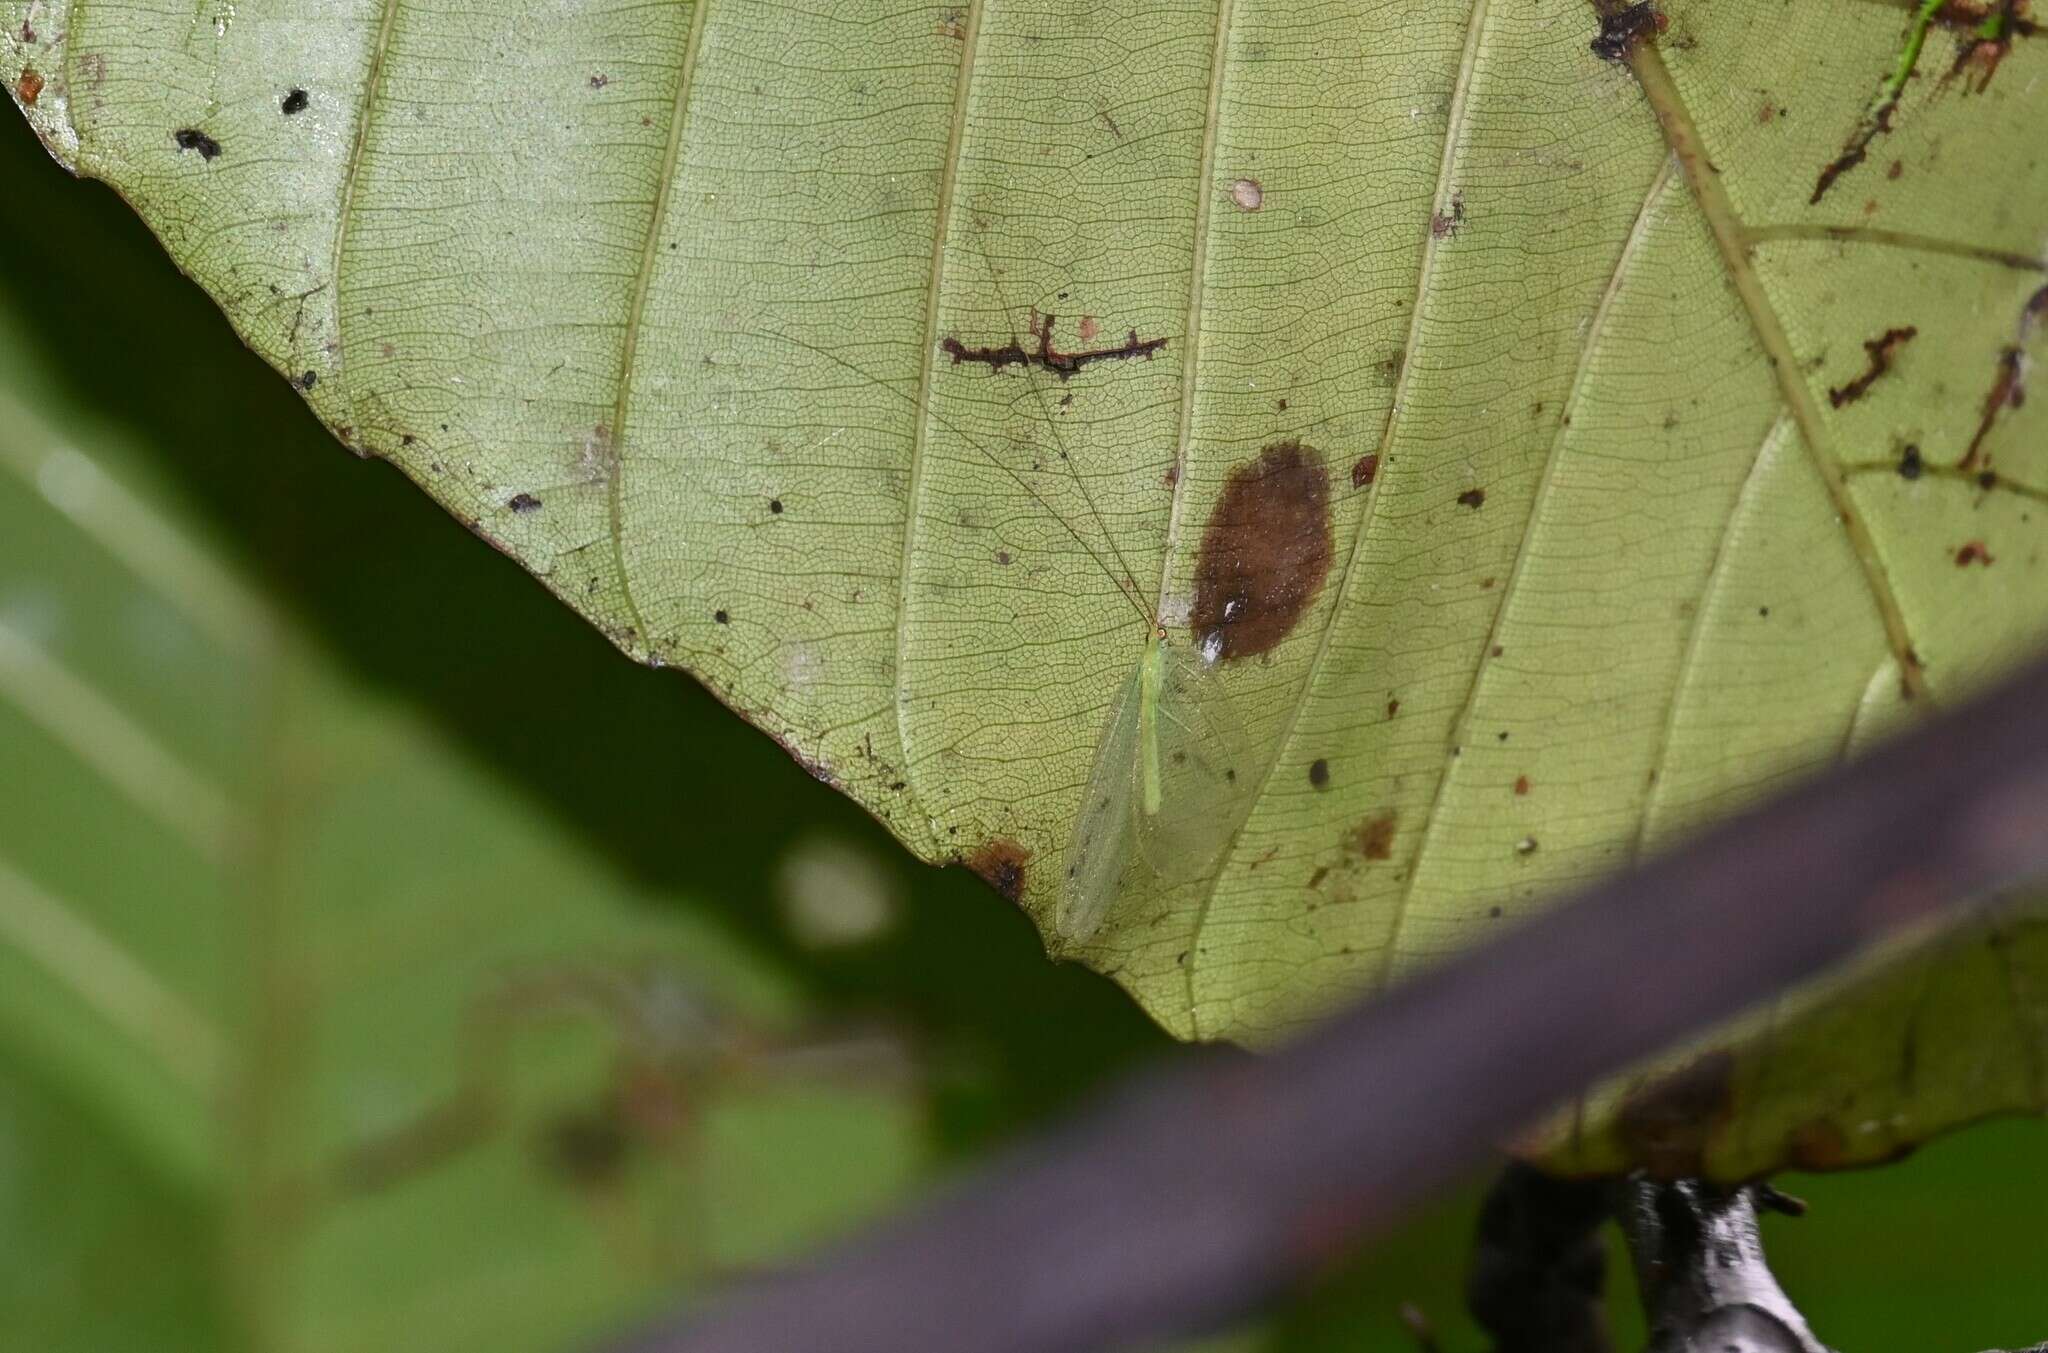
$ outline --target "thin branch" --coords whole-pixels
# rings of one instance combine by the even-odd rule
[[[1192,1055],[1052,1135],[1024,1146],[935,1201],[714,1309],[618,1343],[619,1353],[1081,1353],[1202,1331],[1253,1309],[1400,1217],[1570,1092],[1839,963],[1873,942],[2048,870],[2048,663],[2040,663],[1991,695],[1551,913],[1337,1018],[1295,1045],[1264,1059]]]

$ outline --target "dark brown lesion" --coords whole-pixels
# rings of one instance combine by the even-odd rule
[[[1982,408],[1978,425],[1958,468],[1966,472],[1989,467],[1989,457],[1985,452],[1985,444],[2000,416],[2007,408],[2019,408],[2025,401],[2025,350],[2035,328],[2048,314],[2048,285],[2035,291],[2023,306],[2014,342],[2002,348],[1997,359],[1993,381]]]
[[[1231,472],[1205,527],[1196,567],[1189,626],[1196,643],[1220,660],[1257,656],[1273,649],[1296,627],[1327,579],[1334,553],[1327,467],[1316,449],[1292,438],[1273,443]]]
[[[2031,17],[2029,0],[2002,0],[1986,4],[1967,4],[1952,0],[1936,13],[1936,25],[1964,31],[1967,35],[1959,40],[1957,54],[1945,80],[1960,80],[1968,91],[1980,93],[1986,89],[2017,38],[2035,36],[2041,25]]]
[[[1951,0],[1915,22],[1915,28],[1940,29],[1958,34],[1958,52],[1941,84],[1959,80],[1967,92],[1984,92],[2016,38],[2036,35],[2041,27],[2030,15],[2030,0]],[[1917,68],[1919,32],[1908,40],[1914,45],[1902,68],[1886,79],[1877,101],[1852,132],[1839,155],[1822,169],[1808,204],[1818,204],[1837,180],[1866,161],[1874,141],[1893,131],[1901,99]]]
[[[1658,1179],[1697,1178],[1707,1173],[1708,1160],[1723,1131],[1735,1116],[1735,1058],[1723,1049],[1702,1055],[1682,1068],[1636,1088],[1623,1099],[1614,1121],[1618,1138],[1634,1163]]]
[[[1599,16],[1599,31],[1590,44],[1591,51],[1603,60],[1620,63],[1626,63],[1640,42],[1662,31],[1668,22],[1652,0],[1641,0],[1641,3],[1602,6]]]
[[[1891,369],[1893,359],[1898,350],[1917,336],[1917,326],[1892,327],[1877,338],[1865,342],[1863,346],[1867,359],[1866,370],[1844,385],[1829,389],[1829,399],[1832,407],[1839,408],[1862,398],[1880,378]]]
[[[1015,904],[1025,893],[1028,865],[1034,852],[1013,840],[1000,838],[989,841],[962,861],[1001,896]]]
[[[1168,337],[1142,339],[1134,327],[1123,342],[1103,347],[1073,351],[1062,351],[1053,339],[1057,315],[1032,311],[1029,328],[1031,341],[1028,345],[1013,335],[1005,345],[970,346],[957,337],[948,336],[940,346],[956,365],[967,363],[986,365],[994,372],[1012,366],[1043,369],[1066,381],[1093,363],[1141,358],[1148,360],[1168,344]]]

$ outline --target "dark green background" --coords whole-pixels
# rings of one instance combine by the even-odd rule
[[[1170,1050],[1166,1039],[1105,981],[1047,961],[1026,921],[964,872],[926,870],[903,857],[871,822],[680,675],[635,668],[507,561],[459,528],[393,470],[343,453],[278,377],[242,349],[211,303],[180,276],[122,202],[102,187],[73,181],[46,158],[20,119],[8,114],[0,131],[0,323],[31,334],[69,401],[131,428],[228,553],[366,681],[401,697],[658,894],[703,900],[735,934],[801,972],[817,1001],[834,1015],[887,1015],[930,1047],[940,1150],[957,1161],[1064,1109],[1119,1073]],[[2048,1139],[2036,1123],[2005,1123],[1969,1132],[1884,1171],[1787,1183],[1815,1203],[1811,1218],[1770,1223],[1778,1270],[1824,1340],[1847,1349],[1966,1349],[2018,1345],[2048,1336],[2041,1216],[2048,1211]],[[1395,1309],[1405,1300],[1428,1312],[1451,1350],[1480,1346],[1457,1306],[1475,1192],[1470,1188],[1299,1300],[1283,1315],[1277,1346],[1294,1350],[1405,1346]],[[882,943],[822,959],[793,946],[768,903],[770,874],[790,842],[826,826],[893,859],[912,902],[908,917]],[[132,1206],[80,1217],[109,1271],[77,1279],[79,1317],[110,1332],[108,1347],[138,1348],[206,1300],[179,1285],[197,1276],[159,1260],[182,1241],[146,1188]],[[0,1147],[55,1167],[94,1132],[90,1118],[49,1086],[8,1081],[0,1068],[0,1095],[46,1099],[41,1118],[64,1129]],[[21,1276],[30,1257],[0,1255]]]

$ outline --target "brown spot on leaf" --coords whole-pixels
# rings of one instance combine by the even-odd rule
[[[1723,1049],[1701,1056],[1680,1070],[1636,1089],[1623,1100],[1616,1117],[1616,1133],[1632,1159],[1654,1176],[1668,1180],[1704,1175],[1706,1158],[1714,1138],[1732,1117],[1734,1056]]]
[[[1195,574],[1195,594],[1189,621],[1195,640],[1223,660],[1248,657],[1271,651],[1291,632],[1326,581],[1333,555],[1328,473],[1319,451],[1291,438],[1268,446],[1255,458],[1232,471],[1206,525]]]
[[[1353,464],[1351,477],[1354,488],[1369,487],[1375,480],[1379,466],[1379,456],[1375,453],[1368,453]]]
[[[1664,31],[1667,21],[1658,11],[1653,0],[1641,0],[1641,2],[1622,6],[1605,6],[1600,16],[1599,30],[1590,45],[1590,50],[1603,60],[1620,63],[1629,59],[1638,43],[1653,34]]]
[[[565,1113],[548,1125],[541,1138],[541,1159],[545,1169],[576,1187],[596,1189],[618,1182],[634,1143],[628,1127],[614,1107],[608,1103],[597,1108]]]
[[[1308,770],[1308,776],[1310,784],[1317,789],[1322,789],[1328,786],[1330,776],[1329,765],[1326,759],[1318,758],[1310,766]]]
[[[1441,240],[1456,235],[1464,222],[1466,214],[1461,192],[1454,191],[1446,209],[1432,214],[1431,231],[1433,239]]]
[[[1485,501],[1486,495],[1483,489],[1474,487],[1463,492],[1457,498],[1459,504],[1474,510],[1481,508]]]
[[[17,95],[23,106],[35,107],[45,83],[42,77],[32,68],[24,68],[17,82]]]
[[[999,838],[991,841],[965,859],[966,865],[1002,896],[1013,903],[1021,899],[1026,884],[1026,867],[1033,854],[1014,840]]]
[[[1956,565],[1960,568],[1965,568],[1973,564],[1989,567],[1996,561],[1982,540],[1974,540],[1966,543],[1957,549],[1954,556]]]
[[[280,104],[280,112],[286,116],[293,116],[306,110],[310,103],[309,92],[302,88],[293,88],[287,92]]]
[[[1525,796],[1530,792],[1531,784],[1528,775],[1521,775],[1514,781],[1513,792],[1518,796]]]
[[[1347,845],[1366,860],[1383,861],[1391,859],[1397,824],[1397,812],[1389,809],[1361,821],[1347,835]]]
[[[1877,381],[1889,371],[1896,351],[1917,336],[1917,326],[1892,327],[1877,338],[1865,341],[1863,347],[1866,354],[1866,369],[1851,381],[1828,390],[1831,407],[1839,408],[1862,398]]]
[[[219,157],[222,152],[221,144],[213,137],[198,129],[188,128],[178,130],[173,133],[174,142],[179,152],[196,151],[203,160],[210,161]]]
[[[1030,328],[1033,346],[1028,347],[1014,335],[1007,343],[971,347],[956,337],[946,337],[940,347],[955,364],[982,364],[997,372],[1010,365],[1044,368],[1064,382],[1092,363],[1143,358],[1148,360],[1167,345],[1168,338],[1141,339],[1135,329],[1130,330],[1124,342],[1106,347],[1068,352],[1058,348],[1053,338],[1056,315],[1031,312]]]
[[[1996,0],[1992,3],[1967,3],[1963,0],[1951,0],[1936,13],[1935,23],[1964,31],[1954,62],[1942,82],[1959,81],[1966,92],[1981,93],[1987,89],[2017,37],[2037,34],[2040,26],[2029,17],[2030,0]]]
[[[2025,402],[2025,350],[2035,326],[2048,311],[2048,286],[2043,286],[2032,294],[2022,308],[2014,343],[2001,350],[1996,365],[1994,379],[1983,406],[1978,427],[1958,468],[1967,471],[1977,468],[1987,439],[2001,413],[2007,408],[2020,408]]]
[[[1841,1167],[1848,1159],[1848,1144],[1843,1130],[1836,1124],[1825,1119],[1813,1119],[1792,1129],[1786,1140],[1787,1162],[1796,1169],[1811,1171],[1825,1171]]]

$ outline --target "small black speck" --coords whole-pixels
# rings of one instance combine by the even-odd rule
[[[417,438],[412,434],[403,434],[401,438],[401,445],[404,447],[409,447],[415,444]]]
[[[1758,612],[1759,617],[1768,618],[1770,614],[1770,608],[1767,606],[1760,606]]]
[[[1489,908],[1489,917],[1497,919],[1502,916],[1502,908],[1497,905]]]
[[[309,391],[314,388],[318,380],[318,372],[309,369],[302,373],[297,383],[302,390]]]
[[[1977,483],[1980,488],[1988,491],[1997,487],[1999,481],[1995,471],[1986,469],[1977,476]]]
[[[1923,462],[1920,450],[1916,444],[1908,444],[1903,451],[1897,469],[1900,476],[1908,480],[1914,480],[1920,477],[1923,469]]]
[[[1486,495],[1484,490],[1480,488],[1472,488],[1460,494],[1457,500],[1460,504],[1477,511],[1484,503]]]
[[[1508,731],[1504,730],[1497,733],[1497,740],[1504,743],[1508,740],[1510,735]]]
[[[729,624],[730,618],[729,614],[725,609],[720,609],[714,612],[713,620],[720,625],[724,625]]]
[[[779,515],[783,512],[784,508],[782,501],[778,498],[769,500],[769,509],[772,514]]]
[[[1319,758],[1310,765],[1308,775],[1311,785],[1319,789],[1327,786],[1330,776],[1328,763],[1326,759]]]
[[[302,88],[293,88],[284,98],[281,104],[281,112],[287,116],[295,115],[305,110],[310,102],[308,92]]]
[[[507,507],[516,514],[527,514],[540,510],[543,505],[542,500],[530,494],[521,492],[508,500]]]
[[[195,151],[205,160],[210,161],[221,155],[222,147],[218,141],[204,132],[196,129],[188,128],[174,131],[174,140],[180,152]]]

